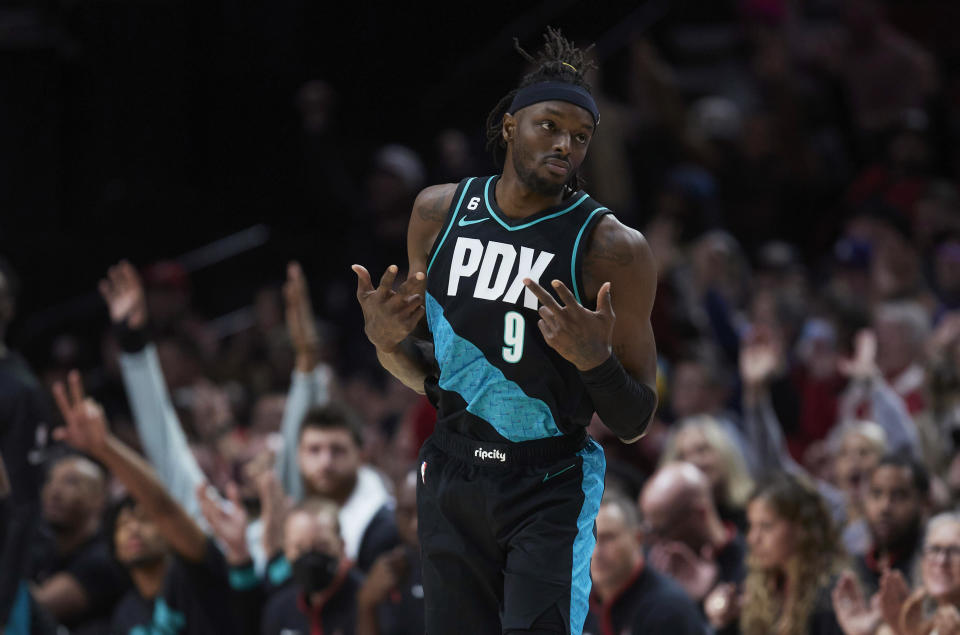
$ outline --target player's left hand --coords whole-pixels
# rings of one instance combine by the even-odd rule
[[[523,282],[541,302],[538,325],[547,343],[563,357],[583,372],[603,364],[611,356],[613,331],[615,320],[611,299],[611,282],[605,282],[598,291],[596,312],[582,306],[568,288],[559,279],[551,282],[562,303],[558,303],[550,293],[536,282],[528,278]]]

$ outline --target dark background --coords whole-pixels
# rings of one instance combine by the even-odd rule
[[[310,180],[296,95],[306,80],[323,79],[337,91],[334,161],[358,190],[373,150],[386,143],[407,143],[429,162],[437,132],[452,126],[469,133],[481,157],[483,122],[489,109],[521,76],[524,64],[511,46],[514,35],[531,51],[538,48],[545,25],[556,25],[577,42],[597,41],[605,90],[617,93],[624,43],[642,33],[656,41],[672,24],[725,19],[736,12],[735,0],[623,2],[444,3],[440,4],[296,1],[54,0],[43,2],[7,2],[0,9],[0,250],[24,278],[20,315],[11,332],[11,344],[39,357],[50,335],[88,320],[103,323],[105,312],[93,289],[108,265],[125,256],[138,265],[183,254],[222,237],[257,225],[249,250],[193,273],[196,309],[212,318],[247,304],[258,285],[283,279],[283,262],[300,258],[309,271],[350,280],[349,262],[326,256],[329,246],[341,241],[337,216],[345,214],[334,195],[320,209],[303,194]],[[950,2],[885,2],[892,24],[943,53],[953,38]],[[898,9],[908,4],[916,16],[918,4],[944,11],[944,20],[917,26],[898,18]]]
[[[490,4],[453,3],[417,8],[415,3],[315,2],[288,0],[257,2],[105,1],[7,3],[2,9],[0,32],[0,250],[20,273],[24,283],[20,316],[12,332],[13,343],[28,349],[36,338],[100,306],[77,298],[90,293],[108,265],[125,256],[138,264],[179,255],[221,237],[263,222],[270,232],[254,258],[236,258],[225,271],[199,272],[236,287],[236,292],[194,297],[199,309],[216,315],[249,301],[255,287],[266,280],[280,280],[285,260],[296,257],[321,266],[326,242],[336,239],[322,217],[342,213],[336,209],[305,209],[300,190],[300,119],[296,104],[297,89],[308,79],[325,79],[339,92],[336,130],[341,142],[336,160],[353,179],[362,179],[370,151],[387,142],[404,143],[428,155],[434,134],[444,127],[460,127],[481,142],[482,122],[495,101],[514,85],[523,63],[511,47],[514,34],[531,50],[537,48],[545,24],[561,25],[571,37],[591,41],[640,16],[632,3],[543,2],[500,8]]]

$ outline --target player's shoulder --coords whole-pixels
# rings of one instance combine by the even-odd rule
[[[414,215],[426,221],[442,222],[446,215],[458,187],[458,183],[446,183],[428,186],[419,192],[413,205]]]
[[[650,265],[654,262],[653,255],[647,240],[641,232],[621,222],[612,211],[610,211],[599,219],[589,238],[586,248],[585,259],[600,258],[625,265],[634,262]]]

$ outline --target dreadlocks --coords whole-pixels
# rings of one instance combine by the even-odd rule
[[[593,48],[592,44],[582,51],[562,36],[560,30],[548,26],[544,38],[545,43],[542,50],[535,57],[526,52],[520,45],[518,39],[514,37],[514,44],[516,51],[529,62],[538,66],[535,70],[523,77],[519,85],[500,100],[488,115],[486,126],[487,150],[491,152],[497,166],[502,168],[506,155],[506,145],[502,137],[502,118],[519,89],[537,83],[547,81],[557,81],[579,86],[590,92],[591,88],[584,75],[597,65],[587,59],[586,54]],[[575,190],[580,188],[580,174],[573,174],[568,185]]]

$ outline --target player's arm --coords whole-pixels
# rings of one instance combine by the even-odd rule
[[[581,305],[570,290],[557,279],[551,282],[560,302],[533,281],[526,281],[542,303],[538,325],[548,344],[578,368],[596,410],[604,424],[626,443],[634,442],[643,436],[656,408],[656,348],[650,319],[656,288],[656,267],[651,250],[640,233],[623,225],[612,216],[605,216],[593,230],[583,261],[582,267],[585,297],[597,297],[597,311],[590,311]]]
[[[657,266],[651,249],[641,233],[620,223],[613,215],[607,215],[597,223],[585,254],[582,267],[585,290],[589,297],[606,282],[610,282],[612,306],[616,316],[613,333],[612,352],[630,378],[639,385],[631,386],[628,409],[606,415],[601,411],[602,403],[593,397],[600,418],[610,426],[616,418],[629,415],[634,426],[631,437],[617,433],[625,443],[635,442],[644,435],[656,409],[656,393],[657,353],[651,319],[657,284]]]
[[[455,183],[428,187],[420,192],[415,202],[408,227],[408,241],[409,269],[407,279],[394,291],[393,286],[399,268],[392,264],[383,275],[378,286],[374,288],[369,272],[359,264],[352,267],[358,278],[357,296],[363,311],[366,335],[376,348],[378,358],[383,367],[407,386],[421,394],[425,392],[424,381],[433,371],[433,364],[417,344],[417,340],[429,340],[429,333],[426,327],[424,302],[426,289],[427,256],[442,227],[456,187]]]

